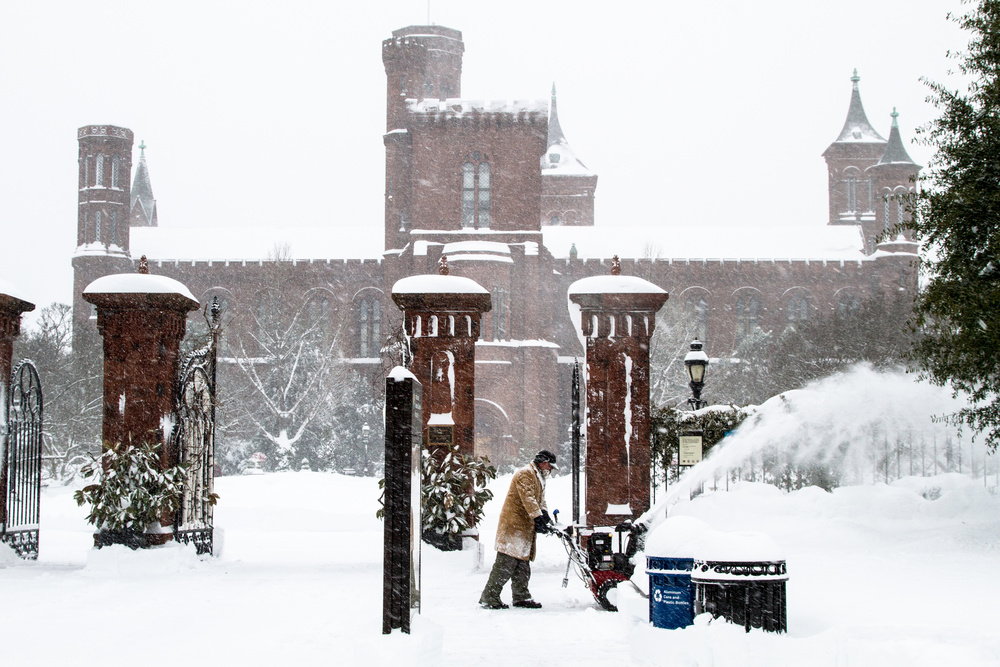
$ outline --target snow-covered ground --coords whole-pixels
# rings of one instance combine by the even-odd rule
[[[423,546],[423,612],[410,635],[381,635],[382,524],[375,518],[378,491],[375,479],[306,472],[219,478],[217,520],[222,549],[218,557],[201,560],[188,549],[175,547],[132,553],[123,548],[90,550],[90,531],[68,488],[50,488],[44,493],[40,560],[36,563],[15,562],[0,551],[0,633],[3,664],[80,665],[170,664],[255,665],[581,665],[880,665],[1000,665],[1000,501],[977,481],[956,474],[927,478],[905,478],[891,485],[845,487],[830,494],[813,487],[786,494],[766,485],[746,483],[673,505],[670,516],[693,515],[719,530],[762,530],[786,552],[788,567],[788,635],[772,635],[698,618],[695,626],[681,630],[659,630],[647,624],[647,601],[634,593],[620,594],[621,613],[602,612],[577,578],[560,587],[566,560],[556,538],[542,538],[530,588],[543,609],[486,611],[476,604],[489,570],[474,570],[472,552],[443,553]],[[483,527],[488,569],[499,508],[510,476],[497,480]],[[569,478],[549,480],[549,506],[569,515]]]

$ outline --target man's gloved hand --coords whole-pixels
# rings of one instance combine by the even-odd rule
[[[536,533],[545,533],[549,532],[551,524],[551,519],[547,511],[543,510],[542,515],[534,518],[535,530]]]

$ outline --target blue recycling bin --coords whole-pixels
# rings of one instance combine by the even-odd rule
[[[694,560],[690,558],[647,557],[647,568],[646,572],[649,577],[649,617],[655,628],[672,629],[687,627],[693,623],[694,611],[694,598],[692,589],[691,576]]]

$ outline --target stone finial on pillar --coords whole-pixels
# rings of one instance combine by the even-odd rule
[[[102,435],[104,446],[119,445],[127,447],[143,444],[162,444],[160,466],[165,469],[178,463],[178,453],[170,442],[176,399],[176,380],[179,362],[179,345],[185,333],[187,313],[198,309],[199,303],[182,283],[165,276],[133,273],[104,276],[90,283],[83,292],[83,299],[97,307],[97,327],[103,338],[104,362],[103,423]],[[166,525],[173,520],[165,516],[161,523]]]
[[[475,342],[479,339],[481,314],[492,310],[491,296],[484,288],[469,278],[441,274],[411,276],[397,281],[392,290],[392,299],[403,312],[404,328],[413,355],[410,370],[423,386],[422,421],[427,446],[458,444],[460,453],[471,456],[475,454],[475,421],[474,410],[475,388]]]
[[[668,298],[668,292],[639,277],[620,275],[620,263],[613,260],[612,275],[585,278],[575,282],[569,287],[569,299],[580,308],[580,327],[586,342],[587,394],[586,523],[599,526],[615,525],[627,518],[636,518],[649,508],[650,456],[649,344],[655,324],[656,314]]]
[[[0,524],[4,521],[7,515],[7,468],[4,452],[7,424],[7,393],[11,382],[13,349],[13,342],[20,333],[21,315],[35,309],[35,305],[25,299],[20,290],[6,281],[0,280],[0,429],[4,429],[0,435]]]

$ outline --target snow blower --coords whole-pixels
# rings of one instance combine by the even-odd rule
[[[630,580],[635,568],[630,559],[642,548],[643,536],[648,528],[643,524],[633,524],[629,519],[615,526],[614,532],[618,534],[618,549],[614,549],[612,533],[596,531],[586,526],[575,525],[563,526],[553,526],[547,533],[559,537],[568,555],[567,569],[561,584],[565,589],[568,585],[570,568],[574,568],[578,576],[590,590],[601,607],[608,611],[617,611],[617,605],[608,598],[609,594],[622,582]],[[553,514],[558,522],[558,509]]]

